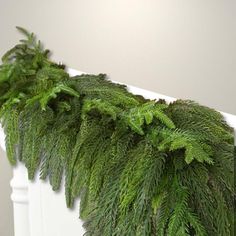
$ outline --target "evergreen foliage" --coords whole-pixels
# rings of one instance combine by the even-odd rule
[[[124,86],[110,82],[104,74],[94,75],[85,74],[70,78],[63,65],[59,65],[49,60],[49,50],[44,50],[34,35],[21,28],[16,28],[27,37],[4,55],[0,67],[0,119],[5,131],[7,156],[11,164],[15,164],[17,160],[24,162],[28,170],[29,179],[33,179],[38,169],[42,179],[48,178],[54,191],[60,190],[61,180],[65,174],[66,203],[68,207],[73,207],[75,198],[80,197],[80,216],[84,221],[86,235],[96,236],[146,236],[185,236],[189,235],[206,236],[224,236],[233,235],[234,227],[234,164],[235,152],[233,130],[226,123],[220,113],[191,101],[178,100],[168,105],[163,100],[151,101],[129,93]]]

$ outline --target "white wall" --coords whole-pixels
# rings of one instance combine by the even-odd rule
[[[231,0],[99,0],[39,0],[0,0],[0,55],[16,44],[20,36],[14,28],[17,24],[37,33],[42,41],[53,51],[53,58],[57,61],[61,61],[74,68],[91,73],[107,73],[114,80],[134,85],[178,98],[189,98],[223,111],[236,114],[236,91],[236,0]],[[1,167],[2,174],[8,175],[8,168]],[[0,191],[6,192],[1,182]],[[3,219],[1,208],[0,210],[0,219]]]

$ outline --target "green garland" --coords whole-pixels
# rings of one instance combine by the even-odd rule
[[[80,197],[80,216],[85,223],[86,235],[99,236],[146,236],[173,236],[196,235],[224,236],[233,235],[234,199],[234,142],[233,129],[228,126],[220,113],[191,101],[178,100],[168,105],[164,100],[154,101],[129,93],[124,86],[107,81],[105,74],[93,75],[85,74],[71,78],[62,66],[49,60],[49,50],[44,50],[34,35],[21,28],[16,27],[27,37],[3,56],[0,68],[0,118],[6,134],[6,149],[9,162],[14,165],[17,160],[24,162],[28,170],[28,178],[32,180],[38,168],[41,179],[48,178],[54,191],[59,191],[62,177],[65,173],[65,186],[67,207],[73,207],[75,198]]]

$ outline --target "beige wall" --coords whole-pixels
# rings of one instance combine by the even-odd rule
[[[88,72],[95,73],[104,72],[108,74],[111,79],[135,85],[174,97],[194,99],[202,103],[224,111],[236,114],[236,107],[233,101],[236,101],[235,87],[236,83],[236,0],[230,0],[99,0],[39,0],[0,0],[0,56],[7,49],[15,44],[20,37],[14,28],[15,25],[23,26],[37,33],[48,48],[52,49],[54,59],[61,61],[72,67]]]
[[[5,156],[3,152],[0,147],[0,235],[3,236],[13,236],[13,231],[14,233],[13,226],[13,219],[12,204],[10,198],[11,189],[9,184],[10,180],[12,177],[12,173],[11,168],[6,157]]]
[[[0,55],[16,43],[20,36],[13,27],[19,25],[33,31],[39,35],[41,40],[53,51],[53,58],[57,61],[61,61],[74,68],[91,73],[107,73],[111,79],[134,85],[178,98],[189,98],[223,111],[236,114],[236,92],[236,0],[230,0],[99,0],[39,0],[0,0]],[[1,175],[8,174],[8,168],[1,167]],[[3,186],[1,182],[0,190],[4,192]],[[0,219],[2,219],[2,212],[0,208]]]

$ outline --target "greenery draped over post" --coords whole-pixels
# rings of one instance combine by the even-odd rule
[[[63,66],[49,60],[49,51],[43,49],[33,33],[28,33],[24,28],[16,27],[27,37],[4,55],[0,69],[0,119],[6,135],[6,149],[8,158],[11,164],[16,164],[17,160],[22,161],[28,169],[28,177],[32,180],[39,168],[41,179],[49,179],[54,191],[60,190],[61,178],[65,175],[66,204],[71,208],[76,198],[80,197],[80,216],[85,223],[86,235],[97,236],[156,236],[178,236],[193,235],[226,236],[233,235],[234,223],[234,142],[233,129],[228,126],[219,112],[190,101],[178,100],[168,105],[164,100],[151,100],[129,93],[125,86],[113,83],[107,79],[105,74],[94,75],[86,74],[70,77]]]

